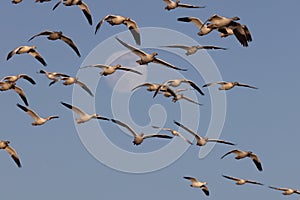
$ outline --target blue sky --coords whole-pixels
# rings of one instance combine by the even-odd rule
[[[298,90],[299,58],[297,48],[297,40],[300,33],[300,29],[297,24],[299,2],[294,0],[287,2],[263,2],[255,0],[250,3],[238,2],[231,0],[225,2],[186,0],[186,3],[205,5],[205,9],[180,9],[167,12],[163,1],[116,1],[85,1],[91,9],[94,25],[90,26],[78,8],[61,6],[52,12],[53,2],[40,4],[30,0],[26,0],[15,6],[8,0],[2,3],[0,15],[2,30],[2,34],[0,54],[1,76],[24,73],[32,76],[38,84],[33,86],[21,79],[18,83],[25,91],[31,108],[42,116],[59,115],[59,119],[51,121],[40,127],[31,126],[32,119],[17,107],[15,103],[22,103],[18,96],[10,91],[1,93],[2,126],[1,139],[11,141],[11,145],[18,151],[23,167],[19,170],[3,150],[0,157],[1,163],[2,197],[13,199],[51,199],[55,198],[90,199],[108,198],[159,199],[205,198],[200,190],[189,187],[190,183],[181,177],[186,176],[194,176],[208,183],[212,199],[224,199],[283,198],[279,191],[253,185],[236,186],[233,182],[224,179],[221,175],[225,174],[259,181],[268,185],[283,187],[300,188],[298,175],[299,163],[296,159],[298,154],[299,129],[298,125],[300,96]],[[106,23],[102,25],[101,29],[94,35],[95,24],[107,14],[118,14],[131,17],[143,28],[152,27],[165,28],[180,32],[198,43],[228,47],[227,51],[207,51],[217,67],[224,81],[238,81],[257,86],[258,90],[243,88],[236,88],[226,93],[226,117],[224,127],[220,137],[238,144],[236,148],[253,151],[260,157],[265,171],[259,173],[249,159],[237,161],[231,156],[220,161],[221,156],[233,148],[217,144],[204,160],[198,158],[199,146],[192,145],[177,161],[165,168],[154,172],[138,174],[126,173],[109,168],[92,156],[81,141],[83,135],[78,135],[77,130],[86,126],[86,135],[92,134],[88,127],[97,122],[89,122],[81,126],[75,125],[72,112],[61,105],[60,101],[81,103],[72,98],[73,87],[59,84],[48,87],[49,80],[36,72],[42,69],[66,73],[72,76],[77,75],[80,65],[91,64],[88,56],[95,55],[99,51],[90,52],[109,37],[116,35],[134,45],[131,36],[121,32],[126,30],[124,26],[112,27]],[[151,121],[151,109],[166,110],[165,127],[177,128],[171,121],[180,119],[179,104],[174,104],[161,97],[153,100],[152,95],[141,89],[132,94],[128,105],[122,101],[116,102],[120,109],[128,106],[133,122],[126,118],[118,119],[140,127],[139,131],[143,131],[143,126],[147,126],[147,133],[152,122],[160,123],[160,121]],[[201,38],[196,34],[198,30],[194,25],[177,21],[177,17],[194,16],[203,20],[216,13],[223,16],[239,16],[241,23],[246,24],[252,33],[253,39],[248,48],[243,48],[234,37],[220,38],[216,32]],[[114,124],[107,122],[99,122],[108,139],[117,146],[127,151],[141,153],[155,151],[170,142],[165,140],[150,140],[137,147],[133,146],[125,131]],[[96,111],[107,117],[114,117],[111,108],[112,88],[122,73],[102,78],[97,86],[95,102]],[[78,58],[68,46],[59,41],[52,42],[43,37],[27,42],[30,37],[44,30],[61,30],[77,44],[82,56]],[[46,68],[28,55],[17,55],[6,62],[7,53],[19,45],[35,45],[48,64]],[[206,96],[195,96],[203,105],[200,109],[199,133],[205,136],[211,116],[211,100],[207,89],[205,89]],[[182,53],[182,58],[174,57],[172,53],[160,50],[158,56],[172,63],[189,67],[187,57]],[[161,66],[149,64],[148,77],[153,77],[164,70]],[[203,78],[194,75],[193,70],[188,70],[184,76],[193,80],[200,86],[204,84]],[[98,78],[99,69],[88,69],[85,73],[92,73],[91,81]],[[115,41],[112,46],[116,51],[127,50]],[[79,88],[80,95],[84,98],[94,101]],[[132,59],[121,61],[126,65],[133,65]],[[145,45],[150,44],[145,32]],[[143,80],[143,78],[132,75],[133,79]],[[164,38],[158,38],[156,42],[169,40]],[[208,54],[198,52],[194,57]],[[143,72],[147,71],[145,67],[138,67]],[[210,91],[219,92],[215,86]],[[199,64],[199,68],[205,69],[205,66]],[[177,138],[176,143],[183,144]],[[103,54],[108,50],[103,48]],[[188,137],[187,132],[181,132]],[[133,61],[138,58],[132,56]],[[104,153],[110,155],[109,150]],[[173,73],[170,69],[168,75]],[[187,120],[193,122],[194,118]]]

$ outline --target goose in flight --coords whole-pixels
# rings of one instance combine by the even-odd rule
[[[171,88],[165,85],[166,86],[161,87],[161,84],[151,83],[146,83],[148,82],[141,84],[135,87],[130,91],[132,91],[136,90],[138,88],[143,87],[147,87],[147,91],[151,92],[152,91],[156,91],[160,86],[159,92],[161,92],[165,95],[163,96],[169,97],[171,96],[176,97],[176,91],[172,90]],[[179,90],[180,93],[183,90]]]
[[[81,0],[61,0],[57,2],[54,6],[52,10],[54,10],[62,3],[66,6],[72,6],[77,5],[82,11],[88,21],[91,26],[92,24],[92,18],[91,13],[87,5],[88,4],[86,4]]]
[[[153,128],[163,130],[168,131],[173,135],[181,138],[185,141],[191,145],[194,144],[189,140],[187,139],[181,134],[177,131],[173,129],[169,128],[154,126],[152,126]]]
[[[144,140],[144,139],[156,137],[159,138],[164,138],[169,139],[173,138],[172,136],[160,134],[152,134],[144,135],[144,133],[139,134],[134,131],[130,126],[120,121],[114,119],[110,119],[113,120],[111,121],[119,125],[124,127],[130,131],[134,138],[133,143],[135,145],[140,145]]]
[[[290,195],[295,193],[296,194],[300,194],[300,190],[288,188],[281,188],[270,186],[269,187],[269,188],[277,190],[283,191],[282,194],[285,195]]]
[[[80,108],[74,106],[66,103],[65,102],[61,102],[61,104],[75,112],[75,113],[79,115],[79,118],[76,119],[76,121],[78,124],[86,122],[92,119],[98,119],[105,120],[109,120],[108,118],[104,117],[101,116],[95,113],[96,114],[88,114],[80,109]]]
[[[200,36],[206,35],[210,33],[213,29],[212,28],[208,28],[207,25],[204,24],[199,18],[193,17],[180,17],[182,18],[177,18],[177,21],[186,22],[190,22],[192,23],[199,28],[200,31],[197,34]]]
[[[28,81],[32,84],[35,85],[36,83],[31,77],[25,74],[18,74],[20,75],[7,76],[1,79],[1,81],[9,82],[10,83],[17,83],[15,82],[22,78],[23,79],[27,80]]]
[[[29,115],[34,119],[34,122],[32,124],[33,126],[37,126],[45,124],[46,122],[51,120],[52,119],[59,118],[59,116],[51,116],[44,118],[43,118],[38,115],[32,110],[26,107],[19,104],[17,104],[17,106]]]
[[[158,90],[157,89],[160,85],[161,84],[154,83],[150,83],[146,82],[146,83],[141,84],[135,87],[130,91],[132,91],[136,90],[138,88],[143,87],[147,87],[147,91],[151,91],[149,92],[154,91]]]
[[[207,87],[212,86],[218,84],[222,86],[218,88],[220,89],[218,90],[229,90],[236,86],[245,87],[251,88],[254,89],[258,89],[258,88],[253,86],[237,82],[211,82],[213,83],[209,83],[202,86],[203,87]]]
[[[203,46],[199,45],[189,46],[185,45],[175,44],[176,45],[172,45],[160,46],[162,47],[173,48],[177,48],[186,50],[185,56],[186,54],[187,56],[195,54],[198,50],[203,49],[211,50],[212,49],[216,49],[227,50],[227,48],[225,48],[217,46],[207,45]]]
[[[193,81],[182,78],[183,79],[178,79],[168,80],[161,84],[156,90],[153,96],[153,98],[155,97],[162,87],[167,86],[177,87],[181,85],[182,83],[186,83],[188,84],[196,90],[202,95],[206,95],[203,92]]]
[[[244,179],[234,177],[226,175],[221,175],[224,177],[231,180],[235,181],[237,185],[242,185],[247,183],[259,185],[263,185],[264,184],[255,181]]]
[[[94,96],[90,89],[82,82],[77,79],[79,78],[73,77],[62,77],[59,79],[64,81],[63,84],[65,85],[69,85],[76,84],[78,85],[91,95],[92,97]]]
[[[141,58],[142,59],[135,61],[139,64],[142,65],[146,65],[151,62],[152,62],[166,66],[170,68],[172,68],[178,70],[186,71],[188,69],[182,69],[175,66],[161,59],[156,57],[159,54],[156,52],[151,53],[153,54],[149,54],[139,49],[128,44],[124,42],[118,38],[116,37],[117,40],[124,46],[130,50],[135,54]]]
[[[22,54],[27,53],[29,54],[36,59],[45,66],[47,66],[46,62],[45,61],[42,57],[39,52],[35,50],[36,48],[36,46],[20,46],[16,48],[10,52],[9,53],[7,57],[7,60],[9,60],[13,55],[18,54]]]
[[[16,85],[15,83],[5,82],[0,82],[0,91],[14,90],[21,98],[27,107],[28,105],[28,103],[25,93],[22,88],[21,88],[17,86]]]
[[[69,77],[71,76],[62,73],[56,72],[48,72],[44,70],[41,70],[37,73],[44,74],[45,74],[48,79],[53,80],[49,83],[49,87],[50,86],[55,83],[59,81],[61,77]]]
[[[205,8],[205,6],[199,6],[188,4],[186,4],[180,3],[180,0],[173,1],[171,0],[162,0],[168,5],[164,8],[169,11],[176,8]]]
[[[119,25],[123,24],[127,26],[127,27],[130,31],[137,45],[141,45],[140,32],[137,23],[133,20],[128,17],[126,17],[118,15],[106,15],[96,26],[95,33],[95,35],[100,28],[104,21],[108,22],[111,26]]]
[[[245,151],[234,149],[236,150],[231,150],[233,151],[228,152],[221,157],[221,159],[222,159],[226,156],[233,153],[237,156],[234,158],[238,160],[241,159],[248,157],[251,158],[254,163],[259,171],[263,171],[262,167],[261,162],[259,159],[257,155],[250,151]]]
[[[9,145],[10,143],[10,141],[6,141],[0,140],[0,149],[2,149],[6,151],[8,153],[9,153],[12,158],[19,168],[23,167],[22,166],[19,158],[15,149],[14,149]]]
[[[131,72],[141,75],[143,74],[135,70],[125,67],[124,67],[119,64],[118,64],[114,66],[107,65],[101,64],[94,64],[96,65],[92,65],[81,67],[82,70],[82,68],[95,67],[103,69],[103,70],[100,74],[101,76],[105,76],[110,75],[114,73],[118,70],[127,71]]]
[[[199,146],[203,146],[207,144],[207,142],[214,142],[230,145],[234,145],[236,144],[227,141],[216,139],[212,139],[206,138],[208,137],[203,138],[195,132],[191,130],[191,129],[176,121],[174,121],[174,123],[182,128],[191,134],[195,137],[197,141],[197,145]]]
[[[195,188],[199,188],[202,189],[202,190],[206,196],[209,196],[209,191],[206,185],[208,183],[206,182],[201,182],[197,180],[197,179],[193,177],[189,177],[185,176],[186,177],[182,177],[184,178],[191,181],[192,184],[190,186]]]
[[[47,39],[50,40],[60,40],[66,43],[67,44],[74,50],[78,57],[81,57],[80,53],[77,47],[73,41],[68,37],[64,35],[63,34],[61,31],[44,31],[35,35],[28,40],[29,41],[30,41],[36,37],[41,36],[48,36]]]
[[[236,38],[240,43],[242,46],[247,47],[248,47],[248,42],[251,42],[252,40],[251,32],[250,31],[246,25],[243,25],[237,22],[231,22],[227,27],[221,28],[218,29],[221,37],[227,37],[228,35],[232,35],[234,34]]]

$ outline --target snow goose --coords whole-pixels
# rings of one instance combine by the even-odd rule
[[[18,80],[22,78],[23,79],[24,79],[28,81],[32,84],[35,85],[36,83],[31,77],[25,74],[18,74],[20,75],[7,76],[1,79],[1,81],[9,82],[10,83],[14,83]]]
[[[264,184],[255,181],[244,179],[234,177],[226,175],[221,175],[224,177],[231,180],[236,181],[237,186],[238,185],[242,185],[247,183],[259,185],[263,185]]]
[[[204,195],[209,196],[209,191],[206,185],[208,183],[206,182],[201,182],[197,180],[197,179],[193,177],[189,177],[185,176],[186,177],[182,177],[184,178],[191,181],[192,184],[190,186],[195,188],[199,188],[203,190],[202,191],[206,194]]]
[[[134,138],[133,143],[135,145],[140,145],[144,140],[144,139],[156,137],[159,138],[164,138],[169,139],[173,138],[172,136],[160,134],[152,134],[144,135],[144,133],[139,134],[134,131],[130,126],[118,120],[112,119],[111,118],[112,122],[113,122],[119,125],[124,127],[130,131]]]
[[[281,194],[286,195],[290,195],[295,193],[296,194],[300,194],[300,190],[288,188],[281,188],[270,186],[269,187],[269,188],[282,191],[284,192]]]
[[[27,107],[28,105],[28,103],[25,93],[22,88],[21,88],[17,86],[16,85],[15,83],[5,82],[0,82],[0,91],[14,90],[21,98]]]
[[[76,119],[76,121],[78,124],[86,122],[92,119],[98,119],[105,120],[109,120],[108,118],[101,116],[95,113],[96,114],[88,114],[80,109],[80,108],[74,106],[66,103],[65,102],[61,102],[61,104],[75,112],[75,113],[79,115],[79,118]]]
[[[192,142],[184,137],[184,136],[177,131],[173,129],[169,128],[154,126],[152,126],[153,128],[163,130],[168,131],[173,135],[181,138],[188,143],[192,145]]]
[[[39,52],[35,50],[36,48],[36,46],[20,46],[16,48],[10,52],[9,53],[7,57],[7,60],[9,60],[13,55],[18,54],[22,54],[27,53],[29,54],[36,59],[45,66],[47,66],[46,62],[45,61],[42,57]]]
[[[2,149],[6,151],[8,153],[9,153],[12,158],[15,162],[20,169],[22,166],[19,158],[17,153],[15,149],[14,149],[9,145],[10,143],[10,141],[6,141],[0,140],[0,149]]]
[[[203,49],[208,49],[206,50],[215,49],[227,50],[227,48],[219,47],[220,46],[205,45],[203,46],[199,45],[189,46],[185,45],[175,44],[176,45],[172,45],[160,46],[162,47],[173,48],[177,48],[186,50],[185,56],[186,54],[187,56],[195,54],[198,50]]]
[[[141,44],[140,33],[137,23],[133,20],[128,17],[126,17],[118,15],[113,15],[109,14],[111,15],[106,15],[96,26],[95,33],[95,35],[100,28],[104,21],[108,22],[111,26],[119,25],[123,24],[127,26],[127,27],[130,31],[137,45],[139,45]]]
[[[170,10],[177,8],[205,8],[205,6],[195,6],[197,5],[186,4],[180,3],[180,0],[173,1],[171,0],[162,0],[168,5],[164,8],[169,11]]]
[[[77,77],[62,77],[59,79],[64,81],[63,84],[65,85],[69,85],[76,84],[78,85],[91,95],[92,97],[94,96],[90,89],[86,86],[83,82],[79,81]]]
[[[142,65],[146,65],[151,62],[152,62],[166,66],[170,68],[172,68],[178,70],[186,71],[188,69],[182,69],[178,68],[175,66],[161,59],[156,57],[154,57],[158,55],[158,53],[156,52],[151,53],[153,54],[149,54],[139,49],[128,44],[124,42],[118,38],[116,37],[117,40],[124,46],[130,50],[135,54],[141,58],[142,59],[135,61],[139,64]]]
[[[91,26],[92,24],[92,18],[91,13],[87,5],[88,4],[86,4],[81,0],[61,0],[57,2],[54,6],[52,10],[54,10],[63,2],[64,5],[67,6],[72,6],[76,5],[81,9],[88,21]]]
[[[78,56],[79,57],[81,57],[80,53],[77,47],[73,41],[68,37],[64,35],[63,34],[61,31],[44,31],[35,35],[28,40],[29,41],[30,41],[36,37],[41,36],[48,36],[47,39],[50,40],[60,40],[64,42],[70,46],[75,52]]]
[[[177,95],[173,96],[172,102],[174,102],[174,103],[178,101],[178,100],[182,100],[182,99],[195,104],[197,105],[201,105],[199,106],[204,105],[200,103],[196,101],[195,101],[192,99],[188,97],[181,93],[180,94],[176,93],[175,94]]]
[[[34,119],[34,122],[32,124],[33,126],[37,126],[45,124],[46,122],[51,120],[54,119],[59,118],[59,116],[51,116],[44,118],[41,117],[32,110],[26,107],[19,104],[17,104],[17,106],[29,115]]]
[[[203,92],[193,81],[182,78],[183,79],[178,79],[168,80],[161,84],[156,90],[153,96],[153,98],[155,97],[162,87],[163,87],[167,85],[168,86],[177,87],[181,85],[182,83],[186,83],[188,84],[196,90],[202,95],[206,95]]]
[[[207,87],[218,84],[222,86],[218,88],[220,89],[218,90],[229,90],[236,86],[245,87],[251,88],[254,89],[258,89],[258,88],[253,86],[237,82],[211,82],[213,83],[209,83],[202,86],[203,87]]]
[[[40,70],[40,71],[36,73],[45,74],[48,79],[52,80],[53,81],[49,83],[49,87],[50,86],[55,83],[59,81],[60,79],[58,78],[65,77],[69,77],[71,76],[62,73],[56,72],[48,72],[44,70]]]
[[[231,150],[233,151],[228,152],[221,157],[221,159],[222,159],[226,156],[233,153],[234,154],[237,156],[234,158],[238,160],[241,159],[248,157],[251,158],[254,163],[259,171],[263,171],[261,163],[257,155],[250,151],[246,151],[240,150],[234,149],[236,150]]]
[[[120,70],[132,72],[137,74],[141,75],[143,74],[135,70],[125,67],[124,67],[119,64],[115,65],[115,66],[100,64],[94,64],[96,65],[92,65],[81,67],[82,70],[82,68],[95,67],[103,69],[103,70],[100,74],[101,76],[105,76],[110,75],[117,71],[118,70]]]
[[[199,146],[203,146],[207,144],[207,142],[213,142],[225,144],[230,145],[234,145],[236,144],[227,141],[216,139],[212,139],[206,138],[208,137],[203,138],[195,132],[191,130],[191,129],[176,121],[174,121],[174,123],[182,128],[193,135],[196,139],[197,141],[197,145]]]

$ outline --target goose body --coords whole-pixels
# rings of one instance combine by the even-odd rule
[[[300,190],[288,188],[281,188],[277,187],[269,186],[269,188],[281,191],[283,191],[282,194],[284,195],[299,194],[300,194]]]
[[[178,21],[185,22],[190,22],[192,23],[199,28],[200,32],[199,30],[198,34],[200,36],[206,35],[209,34],[212,30],[213,32],[213,28],[210,28],[202,22],[199,18],[193,17],[180,17],[182,18],[177,18]]]
[[[46,74],[44,75],[49,79],[53,81],[51,82],[50,82],[49,86],[50,86],[55,83],[59,81],[61,77],[69,77],[71,76],[62,73],[56,72],[48,72],[44,70],[40,70],[38,73],[42,74]]]
[[[231,18],[220,16],[216,14],[207,19],[207,22],[212,22],[208,25],[206,26],[209,28],[214,28],[212,29],[221,28],[227,26],[231,23],[231,22],[240,20],[240,18],[236,16]]]
[[[80,108],[74,106],[66,103],[65,102],[61,102],[61,104],[75,112],[77,115],[78,113],[79,118],[76,118],[76,121],[78,124],[86,122],[92,119],[98,119],[105,120],[109,120],[108,118],[101,116],[95,113],[96,114],[88,114],[80,109]]]
[[[0,140],[0,149],[2,149],[6,151],[8,153],[9,153],[12,158],[19,168],[23,167],[22,166],[19,158],[17,153],[15,149],[14,149],[9,145],[10,143],[10,141],[6,141]]]
[[[153,128],[163,130],[168,131],[173,135],[176,137],[180,137],[181,138],[185,141],[191,145],[194,144],[189,140],[187,139],[181,134],[177,131],[173,129],[169,128],[167,128],[163,127],[163,128],[156,126],[152,126]]]
[[[183,49],[187,52],[184,54],[187,55],[187,56],[195,54],[198,50],[203,49],[217,49],[226,50],[226,48],[221,47],[217,46],[207,45],[203,46],[199,45],[190,46],[177,44],[175,45],[171,45],[163,46],[161,47],[176,48]]]
[[[25,112],[34,119],[34,122],[31,124],[34,126],[39,126],[44,124],[48,121],[52,120],[53,119],[60,118],[57,116],[51,116],[44,118],[41,117],[32,110],[26,107],[19,104],[17,104],[18,107]]]
[[[231,180],[235,181],[237,185],[243,185],[247,183],[259,185],[263,185],[264,184],[255,181],[244,179],[234,177],[226,175],[221,175],[224,177]]]

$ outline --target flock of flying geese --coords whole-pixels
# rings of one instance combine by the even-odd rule
[[[198,18],[194,17],[181,17],[176,20],[183,22],[191,22],[199,28],[198,36],[202,36],[208,34],[214,30],[220,32],[220,37],[227,37],[231,35],[235,36],[242,46],[248,47],[248,42],[252,41],[251,33],[246,25],[238,23],[239,17],[234,17],[230,18],[221,16],[215,14],[207,19],[204,23]],[[174,137],[179,137],[192,146],[193,143],[176,130],[166,127],[151,126],[155,129],[170,132],[172,136],[165,134],[150,134],[138,133],[127,124],[116,119],[110,119],[96,113],[92,114],[88,114],[81,109],[65,102],[61,102],[62,105],[76,113],[78,116],[76,123],[84,123],[92,119],[98,119],[112,122],[127,129],[133,135],[133,145],[139,145],[146,139],[152,137],[170,139]],[[183,99],[196,104],[202,105],[181,93],[189,89],[183,88],[175,90],[173,88],[185,83],[189,85],[200,94],[204,96],[204,93],[197,84],[190,80],[184,79],[176,79],[174,80],[167,80],[161,84],[155,83],[142,83],[131,90],[133,91],[142,87],[147,87],[147,91],[154,92],[153,98],[158,94],[162,94],[166,97],[173,97],[173,102]],[[57,116],[40,117],[34,110],[30,109],[25,93],[16,83],[20,79],[24,79],[34,85],[36,83],[33,78],[24,74],[3,77],[0,82],[0,91],[14,90],[19,95],[26,106],[24,106],[18,103],[17,106],[33,118],[32,126],[44,125],[47,121],[58,118]],[[95,28],[95,34],[98,32],[104,21],[113,26],[118,25],[125,25],[130,31],[137,45],[141,45],[141,35],[137,23],[128,17],[109,14],[102,18]],[[176,70],[187,71],[161,59],[157,57],[158,52],[147,53],[142,50],[127,43],[116,37],[118,42],[140,58],[136,62],[141,65],[146,65],[152,62]],[[72,77],[66,74],[58,72],[48,72],[43,69],[38,72],[45,75],[50,81],[49,86],[61,81],[65,85],[71,85],[76,84],[86,91],[90,96],[94,96],[90,89],[76,77]],[[81,55],[75,43],[69,37],[64,35],[61,31],[51,31],[45,30],[31,37],[28,41],[40,36],[46,36],[50,40],[61,40],[71,47],[79,58]],[[33,57],[44,66],[48,66],[42,55],[36,50],[37,46],[19,46],[8,53],[7,60],[11,59],[14,55],[27,53]],[[101,76],[109,76],[120,70],[134,73],[138,75],[143,75],[138,71],[118,64],[114,66],[103,64],[94,64],[82,67],[80,69],[94,67],[102,69]],[[235,145],[234,143],[224,140],[202,137],[197,133],[179,122],[174,121],[175,126],[176,125],[195,137],[197,146],[203,146],[210,142],[214,142],[229,145]],[[61,3],[65,6],[77,6],[81,9],[89,24],[92,25],[92,16],[87,4],[80,0],[59,0],[53,7],[54,11]],[[250,151],[246,151],[235,149],[223,155],[221,159],[231,154],[235,154],[235,159],[239,160],[247,157],[251,159],[259,171],[263,170],[262,165],[257,155]],[[226,48],[208,45],[206,46],[189,46],[182,44],[174,44],[162,46],[168,48],[179,48],[185,50],[187,56],[194,54],[201,49],[217,49],[226,50]],[[202,86],[203,88],[215,85],[220,85],[219,90],[229,90],[236,86],[258,89],[250,85],[237,82],[227,82],[223,81],[208,83]],[[16,151],[10,145],[10,141],[6,141],[0,140],[0,149],[4,149],[10,155],[19,168],[22,166]],[[174,1],[170,0],[162,0],[168,5],[164,8],[169,11],[178,8],[203,8],[206,6],[198,6],[182,3],[178,0]],[[183,178],[191,181],[191,187],[200,188],[208,197],[209,193],[207,182],[200,182],[195,177],[184,176]],[[237,185],[242,185],[247,183],[259,185],[264,185],[255,181],[224,175],[222,177],[235,181]],[[299,190],[288,188],[281,188],[269,186],[271,189],[282,190],[284,195],[289,195],[294,193],[300,194]],[[40,3],[49,2],[52,0],[34,0]],[[23,0],[12,0],[12,3],[17,4]]]

